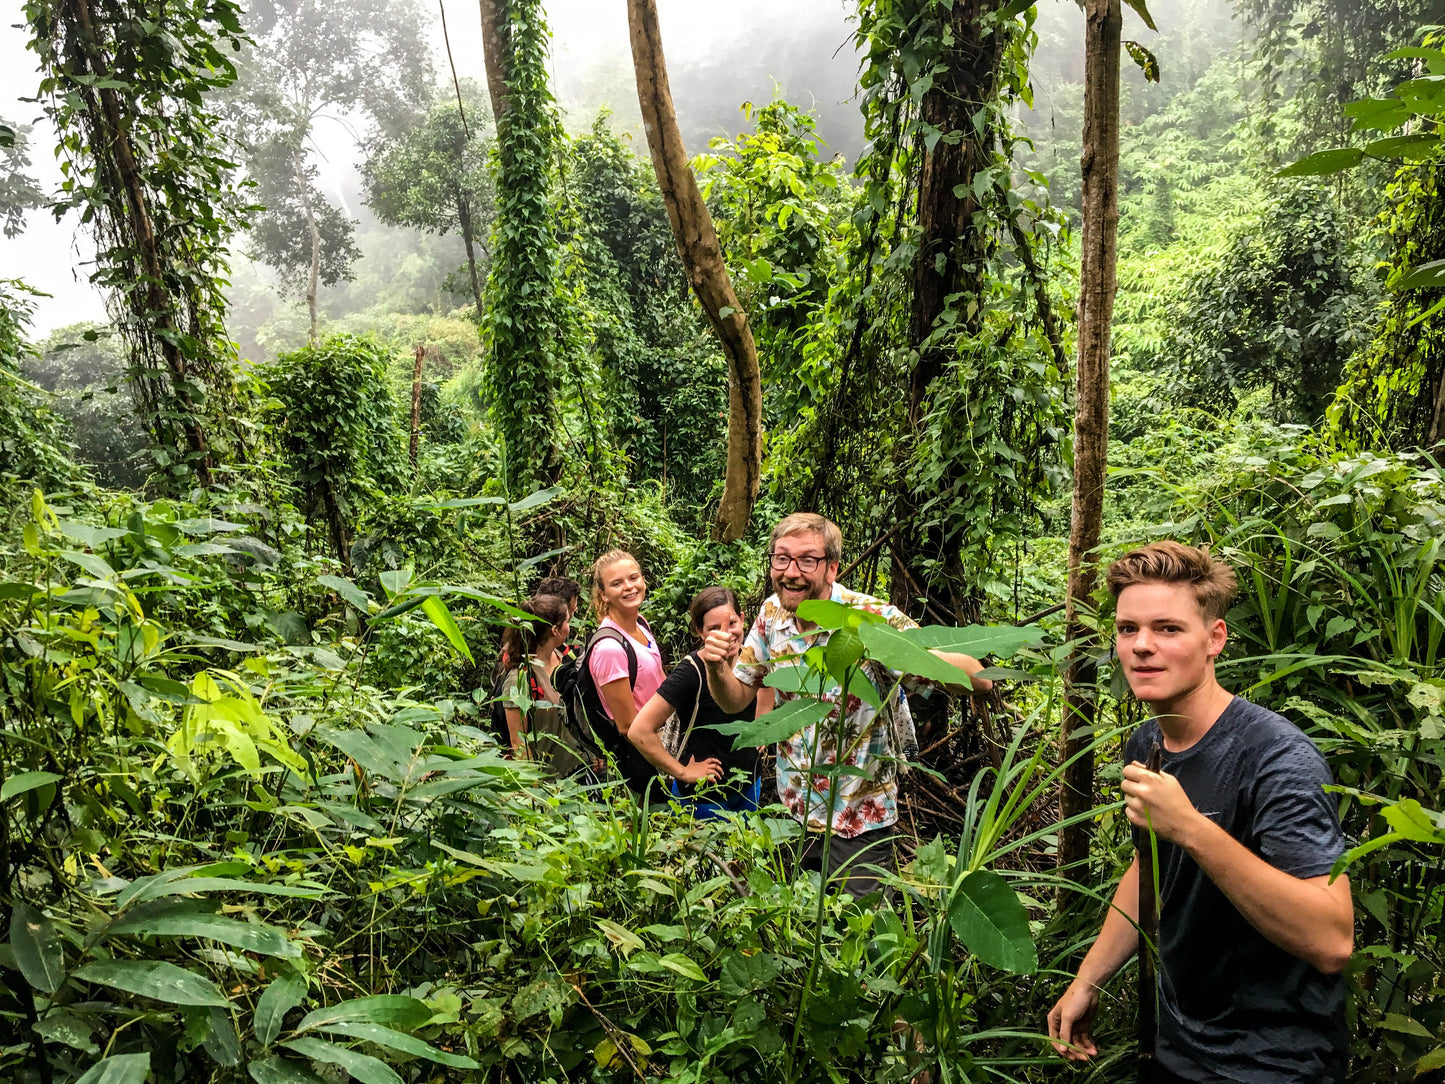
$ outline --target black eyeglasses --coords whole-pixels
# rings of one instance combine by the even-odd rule
[[[780,572],[786,571],[790,564],[795,564],[800,572],[807,574],[816,570],[818,566],[827,560],[826,556],[805,555],[793,556],[776,552],[769,552],[768,557],[772,570]]]

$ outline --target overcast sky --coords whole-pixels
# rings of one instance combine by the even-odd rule
[[[726,8],[689,0],[657,0],[669,65],[675,71],[687,64],[704,64],[726,45],[748,34],[765,41],[785,41],[802,26],[835,21],[838,45],[848,40],[845,0],[730,0]],[[93,248],[72,217],[57,224],[48,210],[30,212],[26,232],[16,239],[0,238],[0,278],[19,277],[51,296],[38,304],[33,334],[38,338],[59,326],[83,320],[105,320],[102,300],[86,281]],[[577,73],[631,66],[624,0],[545,0],[553,34],[553,69],[566,82]],[[28,29],[20,24],[19,0],[0,0],[5,17],[0,28],[0,116],[26,124],[39,120],[40,106],[19,100],[35,94],[38,81],[33,54],[27,52]],[[446,6],[448,32],[459,76],[484,81],[478,7],[474,0],[451,0]],[[47,191],[59,185],[60,175],[53,153],[54,133],[40,120],[31,136],[32,171]],[[328,155],[333,173],[355,168],[345,153]],[[436,69],[439,79],[448,75],[438,24]],[[329,151],[350,141],[339,132],[319,135]],[[836,61],[854,71],[855,62],[845,49]],[[756,89],[738,93],[737,103],[758,93]]]

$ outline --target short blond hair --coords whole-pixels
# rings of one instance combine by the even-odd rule
[[[1116,601],[1125,588],[1142,583],[1183,584],[1191,588],[1205,617],[1210,620],[1225,618],[1237,588],[1236,575],[1230,566],[1212,556],[1206,547],[1191,547],[1173,540],[1161,540],[1131,551],[1111,564],[1106,575],[1110,593]]]
[[[606,618],[607,612],[603,591],[603,580],[606,569],[624,560],[630,560],[641,565],[630,552],[620,549],[613,549],[603,554],[595,560],[590,569],[590,599],[593,609],[600,618]]]
[[[779,521],[773,530],[769,543],[769,550],[772,550],[781,538],[804,533],[815,533],[819,535],[823,543],[826,561],[835,562],[840,561],[842,549],[842,535],[840,529],[832,521],[821,515],[807,512],[799,512],[790,515]]]

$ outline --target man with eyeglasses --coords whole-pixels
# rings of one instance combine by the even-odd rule
[[[836,763],[835,726],[830,720],[778,743],[777,778],[779,796],[808,831],[799,859],[801,869],[821,868],[823,836],[830,806],[833,833],[828,851],[830,872],[847,865],[846,889],[856,898],[869,894],[879,883],[879,871],[868,867],[894,868],[893,839],[897,817],[898,760],[917,751],[907,696],[900,690],[877,711],[857,697],[849,696],[843,729],[845,763],[857,772],[830,778],[813,774],[814,766]],[[725,633],[709,634],[699,654],[707,666],[710,693],[723,710],[733,711],[750,701],[773,668],[799,665],[808,648],[825,645],[831,633],[797,617],[797,606],[807,599],[827,599],[875,612],[899,629],[918,627],[908,616],[884,601],[846,588],[836,582],[842,547],[840,528],[820,514],[796,513],[778,522],[769,543],[770,580],[774,590],[750,630],[734,667],[725,665],[730,641]],[[893,687],[895,676],[870,661],[864,668],[882,696]],[[935,653],[972,676],[982,668],[977,660],[959,653]],[[904,687],[922,692],[927,685],[905,678]],[[975,689],[991,688],[988,679],[972,678]],[[779,704],[797,695],[777,690]],[[825,697],[835,702],[841,692],[836,686]]]

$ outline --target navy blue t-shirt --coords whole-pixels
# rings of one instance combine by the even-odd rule
[[[1190,1082],[1238,1081],[1250,1084],[1315,1084],[1344,1081],[1348,1050],[1342,976],[1327,975],[1270,942],[1254,928],[1184,850],[1161,840],[1159,844],[1160,935],[1158,1060],[1161,1066]],[[1176,754],[1163,750],[1162,770],[1176,777],[1195,807],[1269,864],[1300,879],[1325,875],[1345,849],[1334,796],[1321,789],[1332,780],[1324,758],[1307,736],[1281,716],[1236,696],[1205,735],[1191,748]],[[1127,742],[1123,761],[1147,763],[1155,741],[1163,742],[1157,721],[1145,723]],[[1151,861],[1147,833],[1134,829],[1141,862]]]

